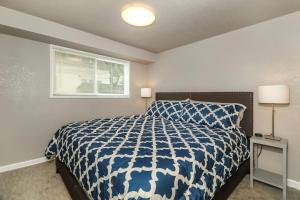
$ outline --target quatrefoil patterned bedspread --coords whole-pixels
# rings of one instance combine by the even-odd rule
[[[169,121],[165,119],[140,115],[133,116],[99,119],[68,124],[59,129],[49,143],[45,153],[48,158],[57,157],[65,164],[76,178],[90,199],[196,199],[207,200],[212,199],[215,193],[249,156],[248,143],[246,136],[239,130],[233,130],[213,129],[206,126],[189,123]]]

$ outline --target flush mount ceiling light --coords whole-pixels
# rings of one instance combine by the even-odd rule
[[[131,6],[127,6],[122,9],[122,19],[127,23],[134,26],[147,26],[152,24],[155,20],[155,16],[152,10],[143,5],[129,5]]]

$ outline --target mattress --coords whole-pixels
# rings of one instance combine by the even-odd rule
[[[64,163],[77,180],[90,199],[196,199],[207,200],[212,199],[215,193],[225,184],[226,180],[234,174],[245,160],[249,158],[248,141],[243,131],[239,129],[227,130],[191,123],[177,122],[158,117],[151,117],[143,115],[135,115],[112,118],[97,119],[81,122],[69,123],[58,130],[50,141],[45,153],[47,158],[56,157]]]

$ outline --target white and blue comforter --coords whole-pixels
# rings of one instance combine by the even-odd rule
[[[213,129],[206,126],[188,123],[170,121],[162,118],[158,118],[141,115],[133,116],[91,120],[83,122],[71,123],[59,129],[48,145],[45,153],[48,158],[56,156],[65,164],[76,178],[90,199],[199,199],[203,200],[212,199],[215,193],[249,156],[247,137],[238,130]]]

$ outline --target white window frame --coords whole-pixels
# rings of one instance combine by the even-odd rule
[[[82,51],[64,47],[54,45],[50,45],[50,98],[130,98],[130,62],[125,60],[118,59],[87,52]],[[55,81],[55,52],[58,52],[67,53],[84,57],[92,58],[92,59],[110,62],[124,65],[124,94],[114,94],[100,93],[96,94],[92,93],[87,93],[65,94],[61,94],[55,93],[54,89]],[[97,66],[97,62],[95,62],[95,70]],[[95,73],[95,77],[96,75],[98,73]],[[95,83],[96,85],[96,80]]]

